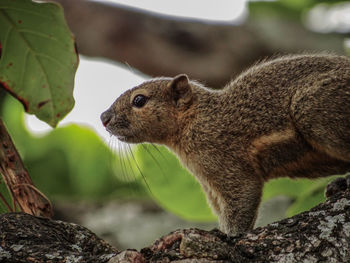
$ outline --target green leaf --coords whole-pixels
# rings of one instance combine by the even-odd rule
[[[152,195],[159,205],[177,215],[188,220],[197,221],[213,221],[215,218],[207,204],[206,198],[199,184],[192,175],[183,168],[175,156],[169,152],[165,147],[156,147],[160,149],[157,150],[149,145],[141,145],[135,148],[135,158],[146,180]]]
[[[0,0],[0,45],[1,49],[0,66],[0,85],[21,102],[28,113],[34,114],[40,119],[55,127],[60,120],[74,107],[73,91],[74,77],[78,64],[78,56],[76,52],[73,37],[65,21],[62,7],[54,3],[36,3],[29,0]]]
[[[324,187],[317,190],[319,191],[309,191],[308,193],[301,196],[288,208],[287,212],[287,216],[293,216],[302,212],[309,210],[324,201],[325,201],[324,191]]]
[[[334,180],[338,175],[334,176],[328,177],[318,179],[313,181],[312,185],[309,187],[296,198],[295,202],[288,208],[287,213],[288,216],[292,216],[311,209],[312,208],[322,202],[326,199],[324,194],[327,184]]]
[[[276,196],[281,195],[285,195],[292,198],[294,201],[288,209],[287,212],[287,216],[292,216],[308,210],[317,205],[325,200],[324,191],[328,183],[334,180],[334,179],[339,176],[334,176],[315,179],[299,179],[281,178],[272,180],[267,183],[264,187],[263,196],[262,200],[266,201]]]
[[[295,180],[288,178],[280,178],[278,179],[270,180],[269,182],[264,185],[262,201],[266,201],[276,196],[281,195],[285,195],[292,198],[297,198],[302,193],[308,190],[314,182],[312,180],[306,179],[299,179]]]
[[[281,0],[280,2],[288,7],[292,9],[299,10],[303,10],[303,9],[308,7],[312,5],[314,1],[312,0]]]

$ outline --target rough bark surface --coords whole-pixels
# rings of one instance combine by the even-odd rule
[[[100,262],[107,262],[112,257],[116,255],[118,251],[84,227],[74,224],[37,217],[23,213],[8,213],[0,216],[0,262],[16,263],[25,262],[89,262],[93,263]]]
[[[29,175],[9,134],[2,120],[0,118],[0,175],[7,187],[13,202],[12,207],[10,206],[0,192],[1,201],[8,207],[9,211],[16,211],[18,205],[21,211],[34,215],[47,217],[51,217],[53,213],[50,201],[35,187]],[[2,183],[1,179],[0,183]]]
[[[313,33],[305,29],[302,24],[295,21],[276,19],[272,17],[256,20],[249,20],[239,25],[207,23],[203,21],[177,18],[125,7],[120,5],[82,0],[55,0],[63,6],[68,24],[76,37],[79,53],[89,56],[109,58],[137,69],[151,76],[174,76],[181,73],[187,73],[190,78],[202,81],[211,87],[220,88],[232,78],[257,61],[278,54],[325,50],[339,53],[343,52],[343,39],[329,34],[325,35]]]
[[[86,229],[77,225],[40,218],[21,213],[11,213],[0,216],[0,262],[7,262],[146,262],[332,262],[349,262],[350,258],[350,191],[346,190],[331,197],[325,202],[309,211],[249,232],[236,237],[228,237],[218,230],[206,231],[195,229],[177,230],[161,238],[148,247],[140,251],[133,250],[119,252]]]

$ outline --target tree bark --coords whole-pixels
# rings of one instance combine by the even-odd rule
[[[4,196],[0,193],[1,201],[7,206],[10,211],[16,211],[18,205],[21,212],[22,211],[34,215],[48,217],[52,217],[53,213],[50,201],[35,187],[33,183],[11,138],[1,118],[0,119],[0,174],[2,177],[3,181],[6,185],[12,199],[12,207],[7,201]]]
[[[195,229],[177,230],[161,238],[151,245],[139,251],[134,250],[118,251],[83,227],[73,224],[36,217],[21,213],[8,213],[0,216],[0,262],[7,262],[124,262],[349,262],[350,256],[350,191],[348,189],[330,197],[327,201],[308,211],[235,237],[228,237],[218,230],[206,231]]]
[[[0,236],[1,240],[0,247],[0,262],[14,263],[29,262],[76,262],[74,263],[82,262],[101,263],[106,262],[118,253],[117,249],[113,248],[90,231],[85,228],[75,224],[38,217],[23,213],[9,213],[0,215]]]
[[[174,76],[181,73],[187,73],[190,78],[202,81],[214,88],[221,87],[232,78],[257,61],[278,54],[325,50],[342,53],[343,47],[342,38],[330,35],[317,34],[306,30],[301,23],[288,20],[282,21],[269,18],[247,21],[243,24],[238,25],[210,23],[192,19],[182,19],[153,13],[114,4],[110,4],[80,0],[56,0],[64,7],[66,19],[76,38],[79,52],[84,55],[96,57],[103,57],[129,65],[151,76]]]

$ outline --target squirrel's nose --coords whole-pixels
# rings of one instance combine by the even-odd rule
[[[107,111],[103,112],[100,117],[101,120],[104,126],[106,127],[112,118],[112,114],[111,113],[108,109]]]

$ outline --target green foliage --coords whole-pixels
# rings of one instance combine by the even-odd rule
[[[211,221],[215,219],[210,209],[207,204],[205,196],[199,184],[180,164],[176,157],[172,154],[164,147],[158,147],[159,151],[149,145],[140,145],[135,150],[135,157],[148,183],[153,198],[164,208],[186,219],[196,221]]]
[[[326,178],[322,178],[310,180],[308,179],[299,179],[295,180],[288,178],[281,178],[272,180],[267,183],[264,187],[263,196],[262,200],[266,201],[276,196],[280,195],[284,195],[289,197],[294,200],[287,212],[287,216],[292,216],[294,215],[310,209],[325,200],[324,194],[324,190],[326,186],[330,181],[334,180],[334,177],[328,177]]]
[[[282,178],[280,179],[276,179],[272,180],[265,184],[263,194],[262,201],[266,201],[276,196],[281,195],[285,195],[290,197],[294,199],[296,198],[302,193],[306,191],[312,185],[313,181],[306,179],[301,179],[295,180],[288,178]]]
[[[54,3],[39,3],[28,0],[0,0],[0,86],[23,104],[25,110],[29,113],[34,114],[40,119],[55,127],[59,121],[73,108],[74,102],[73,95],[74,77],[79,62],[73,37],[65,21],[62,7]],[[19,145],[27,145],[19,150],[22,156],[44,161],[37,166],[48,179],[48,174],[56,173],[61,175],[57,181],[66,186],[67,165],[62,165],[66,159],[61,149],[49,150],[49,146],[38,143],[38,145],[33,144],[34,140],[21,126],[18,118],[12,118],[15,112],[9,111],[4,119],[7,126],[18,127],[12,130],[14,139]],[[2,197],[10,199],[3,180],[0,184]],[[27,151],[31,149],[28,145],[33,147],[37,146],[37,151],[31,152],[27,155]],[[1,97],[1,104],[5,100],[2,92]],[[3,212],[4,203],[0,208]],[[55,158],[46,159],[50,156]]]
[[[36,3],[29,0],[0,0],[0,45],[1,49],[0,68],[0,84],[23,104],[27,112],[34,114],[40,119],[48,123],[53,127],[72,109],[74,102],[72,95],[74,83],[74,77],[78,64],[78,57],[75,50],[73,37],[69,30],[64,18],[62,7],[54,3]]]
[[[279,18],[283,21],[287,20],[285,19],[301,20],[302,16],[305,12],[309,10],[316,5],[321,3],[334,4],[340,3],[345,1],[333,0],[279,0],[275,1],[253,1],[248,3],[249,7],[250,17],[254,18],[261,17],[274,17]]]
[[[325,201],[324,191],[326,187],[327,184],[332,180],[334,180],[334,178],[323,178],[312,182],[309,188],[305,189],[305,191],[299,193],[299,194],[295,199],[291,206],[288,208],[287,212],[287,216],[292,216],[311,209],[313,207],[319,204],[320,203]]]
[[[313,5],[314,1],[312,0],[281,0],[283,1],[278,1],[283,5],[291,9],[300,10],[304,9],[306,7],[310,7],[308,6]]]

